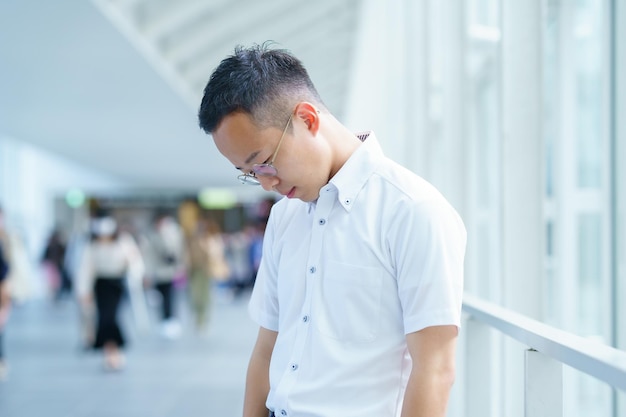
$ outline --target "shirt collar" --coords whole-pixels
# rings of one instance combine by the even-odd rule
[[[377,139],[372,131],[368,132],[360,133],[356,134],[363,142],[328,183],[337,187],[338,193],[337,193],[339,202],[346,211],[350,212],[358,197],[359,193],[384,156],[382,149]]]

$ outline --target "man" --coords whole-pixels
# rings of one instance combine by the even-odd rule
[[[242,173],[238,179],[287,196],[273,206],[266,230],[262,260],[248,309],[260,328],[248,369],[243,415],[247,417],[277,416],[310,417],[444,417],[454,373],[455,346],[460,320],[464,252],[467,235],[460,217],[433,186],[385,157],[372,131],[356,136],[340,123],[324,105],[300,61],[287,52],[257,45],[247,49],[239,47],[215,69],[206,87],[199,112],[200,127],[212,135],[217,148]]]

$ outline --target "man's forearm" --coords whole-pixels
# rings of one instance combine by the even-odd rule
[[[269,362],[253,355],[249,363],[247,375],[244,402],[243,417],[267,417],[268,411],[265,405],[269,391]]]
[[[405,393],[403,407],[401,417],[445,417],[450,392],[454,379],[453,373],[444,373],[425,375],[411,376]]]

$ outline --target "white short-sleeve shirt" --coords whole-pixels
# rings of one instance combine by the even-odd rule
[[[314,203],[283,199],[273,206],[265,236],[263,257],[249,307],[252,318],[261,326],[279,333],[270,363],[270,391],[266,405],[279,416],[310,417],[393,417],[400,415],[404,392],[411,367],[405,335],[433,325],[460,325],[466,233],[463,223],[456,211],[432,185],[384,156],[374,136],[372,132],[367,139],[321,191],[318,200]]]

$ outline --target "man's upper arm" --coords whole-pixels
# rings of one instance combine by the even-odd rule
[[[406,339],[413,363],[404,399],[401,417],[445,417],[450,390],[454,381],[455,344],[459,328],[453,325],[427,327],[419,331],[407,334]]]
[[[268,359],[270,358],[277,338],[278,332],[261,327],[263,326],[259,327],[259,331],[254,349],[256,354]]]
[[[413,361],[413,368],[425,372],[454,372],[455,352],[456,342],[458,334],[458,328],[454,325],[444,325],[427,327],[419,331],[407,334],[406,338],[409,351]]]

